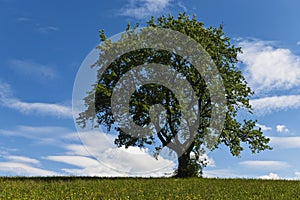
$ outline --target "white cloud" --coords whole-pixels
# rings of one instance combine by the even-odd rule
[[[64,172],[70,175],[83,176],[103,176],[107,177],[116,176],[128,176],[127,173],[118,172],[111,169],[103,165],[98,161],[92,158],[81,156],[49,156],[45,158],[52,161],[54,161],[59,162],[75,166],[78,168],[65,168],[67,167],[60,169]]]
[[[266,175],[260,176],[257,178],[264,179],[269,179],[276,180],[281,178],[276,174],[274,173],[269,173],[269,175]]]
[[[48,116],[52,116],[64,118],[72,118],[72,108],[70,107],[58,104],[45,103],[33,102],[35,103],[30,103],[22,101],[16,98],[12,95],[12,91],[10,85],[0,82],[0,106],[1,106],[13,109],[25,114],[34,114]]]
[[[59,28],[54,26],[45,26],[41,27],[38,27],[37,30],[38,31],[41,33],[47,33],[55,31],[59,31]]]
[[[284,125],[277,125],[276,127],[276,131],[280,133],[285,133],[289,132],[289,129]]]
[[[251,100],[250,102],[254,109],[256,113],[256,114],[260,114],[262,115],[271,113],[274,111],[286,110],[291,109],[296,109],[300,108],[300,95],[289,95],[287,96],[276,96],[260,98]]]
[[[74,176],[89,176],[96,177],[94,176],[103,177],[127,177],[129,176],[125,173],[117,172],[110,169],[101,168],[100,166],[95,166],[97,167],[86,167],[81,169],[71,168],[63,168],[62,171],[63,171],[69,175]]]
[[[83,140],[93,144],[92,146],[86,149],[91,151],[95,157],[94,159],[85,148],[89,146],[79,144],[79,139],[75,142],[73,137],[69,137],[70,134],[77,135],[77,133],[72,133],[69,129],[61,127],[47,127],[19,126],[12,130],[6,130],[0,129],[0,136],[7,136],[11,138],[18,137],[23,137],[33,141],[29,144],[36,144],[36,142],[43,142],[42,146],[38,146],[42,158],[46,160],[42,163],[57,162],[64,164],[56,173],[63,175],[101,176],[143,176],[147,177],[152,176],[170,176],[176,166],[176,162],[163,157],[159,156],[157,161],[152,155],[149,149],[141,149],[137,147],[123,148],[118,148],[112,143],[115,136],[107,134],[100,138],[96,136],[102,134],[98,132],[94,132],[85,136],[81,135]],[[55,174],[50,171],[42,170],[40,161],[35,159],[22,156],[13,156],[6,152],[0,152],[0,156],[8,161],[0,163],[0,175],[11,175],[48,176]],[[50,145],[55,145],[55,155],[49,149]],[[29,150],[18,146],[18,153]],[[47,141],[50,139],[51,143],[45,143],[42,141]],[[43,148],[47,149],[45,152]],[[69,138],[71,138],[71,144]],[[213,164],[213,161],[209,163]],[[59,156],[57,151],[59,151]]]
[[[300,84],[300,57],[294,54],[288,49],[275,47],[273,42],[257,40],[243,40],[238,43],[242,47],[243,53],[239,55],[239,59],[246,65],[246,79],[256,92],[264,91],[264,92],[273,90],[274,89],[280,89],[284,90],[299,86]]]
[[[70,173],[73,175],[83,175],[88,176],[92,175],[99,176],[150,176],[164,176],[167,174],[171,174],[174,168],[174,164],[172,165],[171,161],[165,161],[161,159],[158,161],[154,160],[150,155],[145,153],[140,155],[126,152],[125,149],[119,149],[115,148],[113,149],[109,149],[103,153],[102,160],[98,156],[98,160],[89,157],[81,156],[72,156],[68,155],[56,156],[50,156],[46,157],[46,159],[58,162],[64,163],[78,167],[77,169],[71,168],[63,168],[63,171]],[[165,167],[166,163],[164,162],[169,162],[170,167],[168,168]]]
[[[199,159],[205,163],[207,167],[215,167],[215,163],[214,159],[210,157],[206,154],[204,154],[200,156]]]
[[[275,148],[289,149],[294,148],[300,148],[300,137],[269,137],[270,139],[270,145]]]
[[[0,129],[0,135],[9,136],[18,136],[29,138],[35,139],[33,138],[39,138],[43,136],[45,137],[46,136],[56,138],[59,136],[63,136],[65,133],[69,133],[71,131],[68,129],[63,127],[47,126],[25,126],[19,125],[21,126],[18,126],[14,129],[10,130]]]
[[[272,130],[272,128],[265,125],[257,124],[258,127],[261,128],[262,131],[265,132],[263,131],[268,131]]]
[[[2,157],[8,161],[0,162],[0,174],[7,176],[7,175],[20,176],[55,176],[59,175],[58,173],[40,168],[41,167],[36,167],[40,165],[40,161],[36,159],[31,158],[22,156],[8,155]]]
[[[299,181],[300,177],[300,172],[295,172],[295,176],[293,177],[282,177],[275,173],[271,173],[273,172],[269,173],[268,175],[259,176],[258,178],[263,179],[276,180],[280,179],[293,181],[294,180]]]
[[[47,65],[36,63],[32,61],[28,60],[22,60],[14,59],[9,62],[10,68],[12,69],[17,73],[19,73],[23,75],[36,76],[36,77],[44,79],[45,78],[52,79],[56,77],[57,76],[57,72],[51,67]]]
[[[24,22],[30,21],[32,19],[30,18],[24,17],[21,17],[17,18],[17,21]]]
[[[7,176],[7,175],[20,176],[58,176],[59,174],[55,172],[47,170],[41,169],[42,168],[35,167],[29,164],[17,162],[0,162],[0,172]]]
[[[300,41],[299,41],[295,44],[300,45]]]
[[[239,163],[239,164],[249,168],[253,168],[262,169],[266,168],[270,170],[273,170],[284,169],[290,166],[285,162],[279,161],[264,161],[254,160],[250,160],[248,161],[244,161]]]
[[[120,10],[121,14],[121,15],[126,16],[134,17],[135,18],[140,19],[159,13],[163,11],[169,4],[169,1],[171,0],[130,0],[128,5],[127,6]]]
[[[43,153],[43,157],[48,162],[52,161],[67,164],[60,169],[59,173],[63,175],[101,176],[170,176],[175,168],[176,163],[172,161],[159,156],[157,160],[152,156],[148,149],[141,149],[137,147],[121,148],[117,148],[113,143],[114,136],[109,134],[103,135],[99,132],[96,131],[92,133],[81,137],[85,143],[88,139],[88,144],[93,144],[91,147],[87,148],[89,146],[80,144],[79,137],[76,142],[73,137],[69,137],[70,134],[77,135],[77,133],[72,132],[68,129],[61,127],[43,127],[19,126],[12,130],[0,130],[0,135],[12,137],[24,137],[34,141],[42,142],[52,138],[51,143],[47,143],[46,145],[55,145],[60,148],[55,149],[65,149],[65,151],[60,151],[60,155],[53,155],[49,150]],[[40,164],[38,160],[28,158],[20,156],[12,156],[5,152],[4,151],[1,157],[6,159],[10,163],[16,163],[29,165],[33,164],[36,165]],[[6,174],[12,173],[5,168]],[[100,138],[96,136],[99,134],[103,136]],[[89,152],[93,153],[94,159]],[[71,144],[69,139],[69,138],[71,138]],[[43,149],[45,146],[43,142]],[[62,140],[67,139],[67,141]]]
[[[105,135],[98,132],[80,135],[84,145],[76,145],[72,144],[63,146],[68,151],[58,156],[47,156],[46,159],[71,165],[73,165],[78,168],[66,167],[62,170],[73,175],[79,175],[112,176],[164,176],[172,174],[176,164],[172,161],[159,156],[157,161],[148,151],[148,149],[141,149],[137,147],[130,147],[127,149],[123,147],[117,148],[113,143],[114,136],[108,134]],[[96,158],[91,158],[90,152]]]
[[[66,144],[70,144],[71,143],[75,145],[79,143],[80,143],[80,141],[76,132],[72,132],[72,130],[63,127],[45,126],[18,126],[13,129],[0,129],[0,136],[1,136],[6,139],[11,138],[17,139],[21,138],[25,138],[30,141],[30,144],[38,145],[38,146],[41,151],[45,150],[49,153],[49,148],[47,151],[47,147],[52,146],[52,149],[54,145],[57,149],[61,149],[64,148]],[[21,146],[17,146],[18,149],[21,148],[25,151],[29,149],[23,149],[26,147]],[[73,138],[69,137],[69,135],[73,135]],[[1,154],[1,150],[0,148],[0,152]]]
[[[178,6],[182,9],[183,9],[184,12],[187,12],[188,9],[187,8],[182,2],[178,2]]]
[[[35,165],[40,164],[40,161],[35,159],[22,156],[14,156],[10,155],[12,156],[8,156],[5,158],[13,162],[26,163],[37,164]]]
[[[72,165],[79,167],[88,167],[99,166],[100,163],[96,160],[88,157],[80,156],[47,156],[46,159],[54,161],[61,162]]]
[[[91,156],[90,154],[84,146],[85,145],[79,144],[71,144],[64,147],[69,151],[65,153],[68,155],[72,155],[87,156]]]
[[[33,114],[49,116],[53,116],[67,118],[72,118],[72,109],[69,107],[63,105],[46,103],[32,103],[22,102],[18,100],[14,100],[16,101],[11,101],[10,104],[9,104],[5,106],[8,107],[18,110],[23,113],[28,114]]]
[[[231,178],[240,177],[239,175],[235,174],[232,170],[228,169],[216,169],[212,170],[204,170],[203,173],[203,177],[212,178],[217,178],[215,177],[222,178]]]

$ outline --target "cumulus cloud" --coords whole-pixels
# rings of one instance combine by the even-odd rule
[[[245,77],[249,84],[260,98],[252,99],[250,102],[254,109],[256,114],[261,115],[269,114],[275,111],[277,111],[300,108],[300,95],[294,94],[291,91],[299,89],[300,83],[300,57],[296,55],[288,49],[277,47],[274,42],[260,40],[256,39],[248,40],[240,39],[238,43],[242,48],[243,52],[244,53],[237,55],[244,65]],[[284,95],[269,95],[277,91],[286,94]]]
[[[270,170],[273,170],[284,169],[288,167],[289,167],[288,163],[280,161],[264,161],[254,160],[250,160],[248,161],[244,161],[239,163],[239,164],[249,168],[256,168],[260,169],[262,168],[266,168]]]
[[[96,131],[87,135],[81,135],[82,142],[77,136],[77,132],[73,132],[69,129],[61,127],[41,126],[37,127],[31,126],[19,126],[11,130],[0,129],[0,137],[8,137],[16,139],[21,138],[27,138],[35,147],[40,149],[39,155],[46,163],[53,162],[57,162],[64,165],[56,171],[61,175],[65,175],[100,176],[143,176],[147,177],[152,176],[170,176],[175,168],[176,163],[166,158],[159,156],[157,161],[148,149],[141,149],[137,147],[122,148],[118,148],[113,144],[114,136],[108,134],[104,135]],[[0,148],[0,157],[5,158],[7,161],[0,163],[0,171],[5,175],[44,175],[50,176],[55,174],[47,170],[43,171],[38,170],[45,164],[36,159],[20,156],[10,155],[7,151],[1,152]],[[9,166],[19,166],[21,171],[14,174],[12,170],[8,170]],[[18,146],[18,152],[27,153],[27,148]],[[32,169],[32,174],[26,173]],[[87,140],[89,144],[84,144]],[[100,139],[97,135],[101,135]],[[86,146],[92,144],[92,146]]]
[[[300,108],[300,95],[288,95],[286,96],[276,96],[268,97],[253,99],[250,102],[254,109],[256,113],[262,115],[271,113],[275,111],[278,111],[292,109],[296,109]]]
[[[62,168],[62,173],[66,173],[70,175],[99,176],[142,176],[146,177],[163,176],[167,176],[171,175],[177,163],[159,156],[157,161],[146,147],[146,149],[141,149],[137,147],[122,148],[117,148],[113,143],[114,136],[108,134],[104,135],[98,132],[94,132],[80,136],[84,144],[67,144],[63,146],[66,151],[54,156],[50,155],[46,156],[45,159],[70,165],[72,166]]]
[[[250,85],[254,88],[256,92],[264,91],[270,91],[276,89],[280,89],[284,90],[293,88],[300,85],[300,57],[292,53],[289,49],[276,47],[273,42],[259,40],[253,39],[255,40],[243,40],[239,41],[239,45],[243,48],[243,53],[239,55],[239,59],[245,64],[246,77]]]
[[[199,158],[202,162],[203,160],[205,165],[206,164],[207,167],[215,167],[215,163],[214,159],[210,157],[206,154],[204,154],[199,157]]]
[[[290,177],[282,177],[275,173],[271,173],[273,172],[269,173],[268,175],[259,176],[258,178],[262,179],[273,180],[283,179],[286,180],[297,180],[297,182],[300,178],[300,174],[299,172],[295,172],[294,176],[295,175],[296,176]]]
[[[25,114],[34,114],[48,116],[53,116],[63,118],[72,118],[72,108],[64,105],[49,103],[45,103],[35,102],[31,103],[22,101],[12,95],[12,91],[10,85],[6,83],[4,83],[0,81],[0,106],[10,108]]]
[[[285,133],[289,132],[289,129],[284,125],[277,125],[276,127],[276,131],[280,133]]]
[[[276,180],[281,178],[277,175],[278,174],[273,173],[269,173],[269,175],[265,175],[257,177],[260,179],[269,179]]]
[[[11,60],[9,63],[10,68],[13,69],[16,73],[20,73],[22,75],[33,76],[44,79],[45,78],[52,79],[56,77],[57,75],[57,73],[51,66],[37,63],[29,60],[22,60],[14,59],[15,60]]]
[[[130,0],[128,5],[121,9],[120,11],[121,13],[120,14],[124,16],[134,17],[135,18],[140,19],[159,13],[163,11],[169,4],[170,0]]]
[[[73,156],[69,155],[53,156],[47,156],[46,159],[70,165],[72,165],[77,168],[68,167],[62,168],[62,171],[66,172],[72,175],[97,176],[143,176],[148,177],[161,176],[165,176],[172,173],[174,165],[169,168],[162,167],[159,171],[154,168],[157,167],[157,163],[161,163],[163,161],[156,161],[148,154],[144,154],[140,156],[136,154],[129,154],[123,149],[110,149],[103,156],[103,160],[97,160],[93,158],[84,156]]]

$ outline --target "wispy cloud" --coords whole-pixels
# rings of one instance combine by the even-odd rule
[[[25,17],[21,17],[17,18],[17,21],[22,22],[26,22],[31,21],[31,18]]]
[[[271,113],[275,111],[278,111],[292,109],[296,109],[300,108],[300,95],[289,95],[285,96],[276,96],[260,98],[251,100],[250,102],[253,107],[255,110],[256,114],[262,115]]]
[[[40,164],[40,161],[36,159],[26,157],[22,156],[15,156],[12,155],[8,156],[5,158],[13,162],[26,163],[34,164],[36,165]]]
[[[129,0],[129,3],[125,7],[120,10],[120,15],[132,17],[139,19],[140,19],[159,13],[163,11],[169,5],[170,1],[171,0]]]
[[[69,107],[63,105],[47,103],[31,103],[23,102],[19,100],[13,99],[15,100],[9,99],[11,100],[8,105],[7,103],[5,106],[13,109],[18,110],[23,113],[28,114],[34,114],[48,116],[52,116],[66,118],[72,118],[72,109]]]
[[[14,137],[23,137],[33,139],[41,139],[49,137],[51,137],[55,139],[60,139],[67,134],[68,134],[73,131],[63,127],[49,126],[26,126],[20,125],[13,129],[0,129],[0,135]]]
[[[300,137],[296,137],[296,136],[294,137],[270,137],[270,145],[275,148],[278,149],[287,149],[300,148]]]
[[[187,8],[183,3],[184,2],[178,2],[178,6],[185,12],[187,12],[188,9]]]
[[[48,156],[44,159],[46,159],[54,161],[61,162],[83,168],[86,167],[96,167],[100,165],[100,163],[96,160],[88,157],[80,156],[74,156],[66,155],[68,156],[63,155],[61,156]]]
[[[44,34],[51,32],[54,32],[59,31],[59,28],[55,26],[41,26],[43,27],[39,27],[38,26],[37,31]]]
[[[53,116],[63,118],[72,118],[72,111],[71,107],[66,106],[58,104],[36,102],[32,103],[22,101],[16,98],[12,95],[12,91],[10,85],[6,83],[0,82],[0,106],[1,106],[13,109],[25,114],[32,114],[36,115]]]
[[[203,171],[203,175],[204,177],[213,178],[217,177],[220,178],[229,178],[240,177],[240,175],[236,174],[233,170],[229,169],[216,169],[212,170],[205,170]]]
[[[280,89],[283,90],[290,89],[294,87],[300,86],[300,57],[292,53],[290,49],[276,47],[274,42],[252,39],[254,40],[240,40],[238,44],[242,47],[243,53],[239,55],[239,58],[245,65],[246,76],[249,83],[255,90],[256,92],[276,90]]]
[[[245,161],[238,163],[241,165],[250,168],[255,168],[259,169],[266,168],[269,170],[275,170],[284,169],[290,166],[289,165],[289,164],[285,162],[279,161],[265,161],[255,160],[251,160],[249,161]]]
[[[14,162],[0,162],[0,172],[7,176],[7,175],[20,176],[58,176],[59,174],[55,172],[47,170],[37,167],[33,166],[29,164]]]
[[[38,77],[43,79],[45,78],[52,79],[56,77],[57,77],[57,73],[51,66],[37,63],[29,60],[22,60],[14,59],[9,62],[10,68],[14,70],[13,71],[17,73],[21,73],[23,75],[33,76]]]
[[[53,171],[46,170],[39,167],[40,163],[40,161],[32,158],[21,156],[16,156],[10,155],[3,158],[7,161],[1,162],[0,163],[0,174],[7,176],[9,175],[18,176],[55,176],[59,175],[59,174]]]

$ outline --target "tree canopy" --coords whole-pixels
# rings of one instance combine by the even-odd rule
[[[98,80],[93,90],[89,92],[85,100],[87,107],[86,111],[82,112],[76,122],[84,126],[87,121],[97,119],[98,125],[104,126],[109,130],[113,129],[118,133],[115,143],[118,147],[124,146],[126,147],[133,146],[144,147],[151,144],[155,149],[154,156],[158,155],[163,147],[167,147],[175,151],[178,156],[178,168],[176,172],[176,177],[183,177],[198,176],[202,174],[202,170],[206,163],[199,159],[204,152],[203,147],[206,142],[205,134],[210,131],[213,107],[221,106],[212,101],[212,94],[204,75],[198,72],[194,65],[186,58],[177,54],[176,50],[172,52],[159,48],[142,48],[127,52],[118,51],[120,43],[107,40],[103,30],[100,34],[101,41],[106,43],[98,47],[104,55],[114,50],[114,55],[118,55],[116,60],[109,61],[100,56],[98,61],[91,67],[99,67]],[[229,37],[225,35],[222,24],[218,27],[205,27],[203,23],[198,21],[195,16],[191,18],[183,13],[176,18],[170,15],[156,18],[152,17],[147,23],[147,27],[167,29],[184,34],[200,44],[214,62],[224,86],[224,97],[226,101],[224,112],[224,122],[218,137],[211,148],[217,148],[221,144],[226,144],[233,156],[239,156],[243,148],[243,143],[247,144],[253,153],[257,153],[263,150],[270,149],[269,139],[264,136],[261,129],[256,126],[257,121],[250,118],[241,120],[237,113],[241,110],[251,115],[252,111],[249,99],[254,93],[248,85],[241,71],[238,67],[238,53],[242,53],[241,48],[233,46]],[[132,135],[123,128],[118,126],[112,110],[119,106],[110,102],[116,87],[123,87],[118,84],[126,74],[145,63],[149,64],[153,63],[170,66],[175,71],[184,76],[191,86],[197,102],[198,123],[196,129],[188,130],[189,134],[184,134],[185,130],[179,127],[183,124],[181,119],[185,112],[178,98],[173,91],[164,85],[156,83],[149,83],[134,88],[129,101],[129,115],[134,123],[142,128],[152,122],[155,134],[143,133]],[[151,76],[151,70],[138,71],[137,81],[142,76]],[[125,35],[133,34],[137,30],[139,25],[132,27],[128,26]],[[168,79],[171,84],[176,85],[177,74],[172,79]],[[183,91],[181,99],[187,96],[192,95]],[[100,67],[104,63],[110,65],[104,70]],[[95,107],[88,106],[90,101],[95,101]],[[196,105],[190,105],[189,109],[194,109]],[[119,97],[119,103],[126,100]],[[184,121],[189,128],[190,122]],[[164,115],[161,115],[160,110],[164,110]],[[185,150],[180,153],[178,149]]]

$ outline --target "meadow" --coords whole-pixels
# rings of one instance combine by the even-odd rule
[[[28,199],[32,200],[39,199],[86,199],[90,200],[95,199],[178,199],[193,199],[197,200],[200,199],[300,199],[300,181],[274,180],[240,179],[220,179],[198,178],[179,179],[171,178],[108,178],[74,177],[47,177],[43,178],[39,177],[34,178],[16,177],[4,177],[0,179],[0,199]]]

